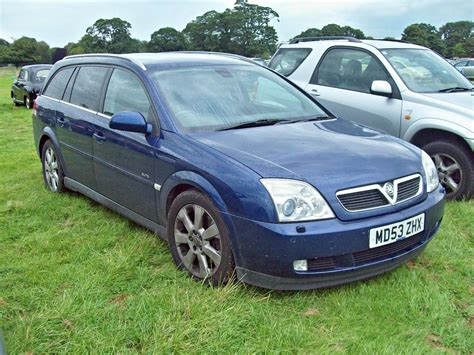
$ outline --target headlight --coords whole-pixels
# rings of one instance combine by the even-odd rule
[[[424,151],[422,151],[422,163],[424,170],[426,179],[427,189],[428,192],[432,192],[434,190],[438,187],[439,183],[438,175],[436,167],[430,156]]]
[[[260,180],[271,196],[276,209],[278,216],[280,222],[287,222],[326,219],[335,217],[331,209],[325,200],[317,190],[309,184],[301,181],[285,179],[280,179],[269,178]]]

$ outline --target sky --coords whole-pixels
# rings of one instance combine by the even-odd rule
[[[132,27],[131,31],[132,37],[142,40],[149,40],[152,33],[162,27],[172,27],[181,30],[192,20],[210,10],[222,11],[233,6],[235,0],[106,0],[84,0],[80,1],[68,0],[0,0],[0,37],[10,42],[19,37],[26,36],[45,41],[52,47],[63,47],[66,43],[78,41],[85,33],[86,28],[100,18],[119,17],[131,23]],[[409,24],[423,22],[439,27],[447,22],[463,20],[474,20],[474,0],[303,0],[249,0],[250,3],[272,7],[280,16],[279,22],[273,21],[280,41],[287,40],[310,27],[320,28],[329,23],[352,26],[375,38],[391,36],[399,39],[404,28]]]

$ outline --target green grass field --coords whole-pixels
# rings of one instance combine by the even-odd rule
[[[42,181],[40,162],[34,148],[31,125],[31,111],[13,105],[8,96],[15,72],[2,69],[0,75],[0,324],[9,353],[104,353],[108,352],[275,353],[431,353],[444,352],[469,354],[474,350],[474,275],[473,270],[474,202],[448,203],[441,231],[418,259],[378,278],[337,288],[304,292],[271,292],[236,283],[222,288],[210,288],[189,279],[187,275],[176,270],[165,243],[148,231],[82,196],[71,193],[58,195],[47,192]]]

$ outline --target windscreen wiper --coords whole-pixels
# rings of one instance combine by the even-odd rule
[[[225,127],[217,130],[219,131],[223,131],[237,129],[255,127],[274,125],[274,124],[279,123],[287,120],[279,119],[262,119],[254,121],[246,122],[245,122]]]
[[[320,121],[321,121],[329,119],[333,119],[337,117],[335,117],[324,115],[320,115],[322,116],[317,116],[309,118],[302,119],[284,120],[281,121],[276,124],[288,124],[301,122]]]
[[[453,92],[468,91],[472,91],[473,89],[474,88],[457,87],[450,87],[452,88],[448,88],[437,91],[440,93],[449,93]]]

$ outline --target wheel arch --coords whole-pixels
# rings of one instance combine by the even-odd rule
[[[461,146],[468,151],[472,151],[470,147],[463,137],[456,133],[450,131],[437,128],[424,128],[416,132],[411,138],[409,142],[421,148],[425,145],[431,142],[439,140],[443,140],[451,142]]]
[[[196,189],[211,200],[221,214],[221,216],[230,234],[231,246],[235,262],[238,264],[240,260],[239,248],[238,248],[234,237],[235,233],[232,221],[225,203],[223,199],[219,193],[207,179],[193,171],[179,171],[169,176],[161,187],[158,201],[158,209],[160,224],[167,226],[167,217],[169,209],[174,199],[181,193],[190,189]]]
[[[62,153],[60,149],[59,142],[53,130],[49,127],[45,127],[43,131],[42,131],[38,142],[37,151],[41,161],[42,159],[42,152],[44,145],[46,141],[50,140],[54,146],[59,157],[63,172],[67,177],[67,169]]]

